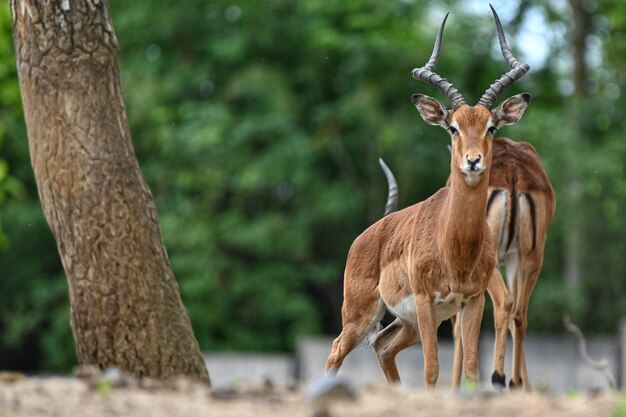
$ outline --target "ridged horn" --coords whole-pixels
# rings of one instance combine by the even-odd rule
[[[435,43],[432,54],[426,65],[420,68],[416,68],[412,70],[412,75],[414,79],[423,81],[436,87],[442,91],[450,101],[454,109],[455,109],[466,103],[459,91],[449,82],[433,71],[437,63],[440,53],[444,28],[449,15],[449,11],[444,18],[440,26]]]
[[[528,64],[518,61],[512,54],[507,44],[504,32],[498,15],[494,7],[490,4],[491,9],[495,19],[499,42],[502,53],[507,63],[511,69],[503,75],[490,86],[478,102],[478,105],[481,105],[490,109],[498,97],[505,89],[528,72],[530,68]]]

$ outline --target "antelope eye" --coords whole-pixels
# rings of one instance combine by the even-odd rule
[[[455,135],[459,133],[457,129],[452,126],[448,126],[450,127],[448,129],[451,135]]]
[[[487,133],[490,135],[494,135],[497,131],[498,129],[494,126],[492,126],[488,128]]]

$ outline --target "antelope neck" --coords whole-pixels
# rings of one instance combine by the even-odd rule
[[[447,198],[440,216],[439,220],[442,233],[439,237],[439,244],[449,266],[458,271],[466,273],[472,270],[481,253],[485,229],[490,163],[487,168],[481,175],[479,182],[473,186],[468,185],[465,180],[464,175],[453,169]]]

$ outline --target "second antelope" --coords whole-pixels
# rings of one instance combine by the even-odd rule
[[[458,90],[433,71],[439,56],[447,14],[440,27],[431,58],[424,67],[413,70],[413,77],[428,82],[441,90],[451,102],[453,108],[447,109],[435,99],[421,94],[413,94],[412,101],[427,124],[440,126],[448,131],[452,139],[450,184],[426,200],[385,217],[365,230],[353,243],[348,254],[344,276],[344,300],[342,308],[343,331],[334,341],[326,365],[327,372],[336,372],[348,354],[369,335],[374,341],[374,346],[381,368],[389,382],[398,382],[400,377],[394,360],[398,352],[420,340],[423,348],[426,387],[434,388],[439,372],[437,326],[461,310],[463,364],[466,377],[475,382],[478,378],[477,348],[484,303],[484,293],[496,264],[496,249],[485,216],[492,156],[493,135],[500,126],[517,123],[531,99],[529,94],[522,94],[512,97],[493,110],[489,110],[498,94],[528,70],[528,66],[516,61],[509,72],[488,89],[476,106],[467,105]],[[379,333],[378,324],[386,309],[396,316],[396,320]]]

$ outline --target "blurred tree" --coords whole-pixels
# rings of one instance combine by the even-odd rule
[[[588,95],[587,44],[586,40],[589,34],[591,22],[591,16],[581,0],[569,0],[573,21],[570,36],[571,40],[572,72],[573,92],[570,98],[569,111],[572,121],[570,143],[566,160],[569,164],[569,178],[565,186],[564,200],[569,208],[581,205],[581,182],[579,170],[572,163],[576,163],[577,155],[581,148],[580,144],[583,133],[580,122],[585,111],[584,105]],[[581,261],[582,241],[584,237],[579,210],[570,210],[566,219],[567,233],[565,249],[565,269],[564,273],[566,286],[570,295],[575,295],[579,289],[581,278]]]
[[[11,1],[13,32],[19,77],[33,166],[44,213],[56,239],[70,287],[71,319],[78,361],[82,365],[95,364],[102,368],[116,365],[138,376],[165,377],[183,374],[205,379],[208,375],[188,318],[180,299],[178,288],[163,246],[153,199],[142,177],[133,149],[126,121],[119,79],[118,49],[106,2],[93,3],[88,0],[41,2],[34,0],[19,3]]]
[[[19,116],[19,93],[15,79],[15,68],[13,64],[13,58],[12,47],[10,37],[7,36],[0,38],[0,108],[2,108],[2,112],[0,112],[0,150],[3,150],[4,143],[14,127],[14,122]],[[2,155],[0,155],[0,209],[4,206],[9,199],[18,198],[23,195],[23,190],[21,182],[11,174],[7,159]],[[2,8],[0,11],[0,33],[6,33],[10,31],[11,19],[8,8]],[[0,211],[0,253],[8,248],[8,239],[3,226],[3,217]]]

